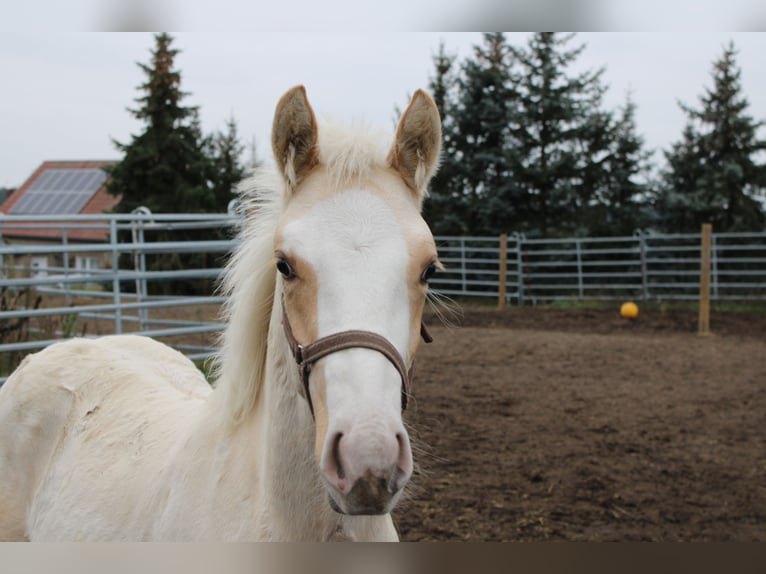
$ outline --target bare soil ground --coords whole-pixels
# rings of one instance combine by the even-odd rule
[[[713,313],[711,337],[698,337],[696,312],[645,310],[634,322],[620,317],[616,311],[512,308],[503,311],[467,310],[458,328],[432,327],[436,342],[419,350],[412,401],[406,416],[414,438],[419,469],[408,499],[402,502],[394,515],[403,540],[417,540],[766,541],[766,314]]]
[[[558,540],[629,541],[633,540],[766,541],[766,313],[712,313],[710,338],[697,337],[697,313],[657,306],[643,309],[637,320],[625,320],[613,309],[508,308],[504,312],[466,307],[455,328],[441,327],[435,317],[426,318],[436,341],[419,351],[412,399],[405,415],[413,437],[419,470],[394,515],[403,540]],[[152,317],[206,321],[216,319],[215,307],[153,311]],[[109,322],[77,321],[75,334],[109,333],[114,326]],[[183,338],[188,344],[209,344],[215,339],[210,333]],[[38,325],[43,331],[62,328],[57,317],[50,326]]]

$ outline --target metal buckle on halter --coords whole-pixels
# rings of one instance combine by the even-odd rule
[[[303,355],[304,349],[303,345],[299,344],[297,344],[295,348],[295,354],[294,354],[296,362],[299,364],[297,365],[302,365],[303,361]]]

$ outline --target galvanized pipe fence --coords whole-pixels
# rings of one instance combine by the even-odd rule
[[[0,385],[26,353],[37,351],[60,339],[75,336],[93,337],[107,334],[132,333],[161,339],[183,352],[193,360],[203,361],[213,354],[216,334],[224,327],[218,320],[218,309],[224,301],[214,290],[225,257],[235,245],[233,229],[240,219],[235,215],[185,214],[155,214],[141,212],[134,214],[113,214],[78,216],[0,216]],[[163,256],[194,262],[209,256],[208,265],[163,268]],[[176,292],[165,293],[168,282],[182,287]],[[201,234],[207,236],[202,239],[190,239]]]
[[[505,242],[505,277],[499,275],[502,239],[491,237],[437,237],[440,258],[447,268],[431,281],[434,289],[449,296],[497,298],[504,279],[506,301],[522,305],[565,300],[632,299],[641,301],[698,300],[700,284],[700,234],[679,234],[667,235],[639,233],[626,237],[532,239],[510,234]],[[766,232],[758,233],[719,233],[712,236],[711,301],[754,300],[766,301]]]
[[[146,212],[81,216],[0,216],[0,384],[23,356],[69,336],[91,337],[113,333],[132,333],[159,338],[196,360],[203,361],[214,354],[216,334],[225,326],[217,318],[222,299],[213,289],[226,256],[235,245],[234,228],[240,220],[238,215],[185,214],[153,214]],[[699,297],[700,234],[637,234],[631,237],[532,239],[517,234],[504,237],[436,237],[444,270],[431,280],[433,290],[457,298],[497,298],[500,292],[508,303],[524,305],[576,299],[695,300]],[[711,300],[766,300],[766,232],[712,235]],[[177,258],[175,268],[163,268],[163,257]],[[192,264],[179,268],[178,261]]]

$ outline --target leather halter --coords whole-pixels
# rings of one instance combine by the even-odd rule
[[[406,409],[413,375],[414,361],[408,370],[401,355],[391,342],[381,335],[369,331],[357,330],[349,330],[332,334],[321,338],[305,346],[297,341],[292,331],[283,296],[282,300],[283,324],[286,337],[292,354],[298,366],[308,404],[313,418],[314,411],[309,388],[309,378],[313,364],[325,357],[336,352],[353,348],[365,348],[379,352],[390,361],[400,374],[402,380],[401,395],[402,412]],[[427,343],[434,341],[423,322],[421,322],[420,336]]]

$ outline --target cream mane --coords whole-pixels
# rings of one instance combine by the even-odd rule
[[[225,269],[219,291],[228,298],[223,310],[223,319],[228,325],[221,338],[220,351],[215,361],[216,382],[215,386],[235,424],[247,417],[255,406],[265,374],[268,330],[272,311],[276,277],[273,248],[274,233],[284,206],[286,193],[284,181],[273,167],[263,167],[258,169],[240,185],[238,192],[245,216],[238,232],[238,243]],[[390,138],[365,126],[349,125],[326,121],[318,127],[319,165],[326,169],[330,185],[337,189],[364,178],[376,168],[386,167],[386,153]]]

